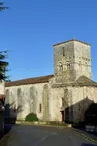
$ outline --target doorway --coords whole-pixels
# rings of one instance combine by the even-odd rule
[[[62,118],[62,122],[64,122],[64,111],[61,111]]]

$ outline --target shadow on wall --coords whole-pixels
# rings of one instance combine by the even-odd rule
[[[89,99],[87,96],[85,99],[78,102],[66,108],[64,112],[64,118],[66,123],[77,123],[85,121],[84,120],[85,113],[91,103],[94,103],[94,101]]]
[[[11,129],[13,124],[15,124],[17,117],[17,115],[18,113],[23,111],[21,106],[20,106],[16,109],[14,105],[15,105],[14,101],[12,104],[5,104],[5,114],[4,118],[5,116],[4,121],[4,135],[6,135]]]
[[[91,124],[97,126],[97,103],[92,103],[92,105],[91,103],[85,113],[85,121],[86,121]]]
[[[11,103],[13,104],[6,104],[5,107],[5,124],[15,124],[17,117],[17,115],[23,111],[23,107],[22,106],[18,106],[16,109],[15,102]]]

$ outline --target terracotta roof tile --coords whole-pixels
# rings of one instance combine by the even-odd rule
[[[81,76],[76,80],[74,84],[76,85],[85,86],[85,85],[88,86],[96,86],[97,88],[97,82],[94,81],[83,75],[84,76]]]
[[[78,86],[82,87],[80,86],[86,86],[97,87],[97,82],[94,81],[83,75],[79,77],[75,82],[71,82],[62,84],[54,84],[53,83],[52,88],[65,87],[69,86],[76,87],[80,87]]]
[[[31,84],[43,83],[48,82],[50,78],[54,77],[54,75],[47,75],[49,76],[45,76],[39,77],[31,78],[20,80],[9,82],[7,82],[5,83],[5,87],[16,86],[22,85]]]

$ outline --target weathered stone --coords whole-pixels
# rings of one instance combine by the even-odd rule
[[[91,48],[89,44],[76,40],[71,40],[66,42],[65,42],[54,45],[54,76],[47,76],[47,80],[43,78],[44,79],[40,78],[35,78],[33,82],[28,79],[21,82],[22,81],[12,82],[7,84],[6,89],[6,98],[5,103],[10,105],[10,110],[14,111],[15,110],[11,110],[16,107],[16,115],[17,119],[24,120],[28,114],[32,112],[36,114],[40,121],[61,121],[64,117],[64,121],[73,122],[83,121],[84,119],[84,114],[88,106],[93,102],[97,102],[97,83],[91,80],[92,76],[91,67]]]
[[[57,43],[54,47],[54,69],[55,73],[54,71],[56,78],[56,82],[60,83],[64,82],[67,83],[65,82],[70,82],[74,81],[80,77],[80,76],[84,75],[88,77],[89,78],[91,78],[92,75],[91,70],[91,58],[90,45],[74,40],[72,40],[70,41],[61,43],[57,45]]]

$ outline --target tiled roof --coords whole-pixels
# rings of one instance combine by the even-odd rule
[[[95,82],[87,77],[83,75],[84,76],[80,76],[75,82],[71,82],[60,84],[53,84],[52,86],[53,88],[64,87],[70,86],[74,87],[78,87],[81,86],[79,87],[86,86],[97,87],[97,82]]]
[[[5,85],[5,87],[16,86],[30,84],[43,83],[50,81],[48,80],[53,77],[55,76],[53,75],[47,75],[49,76],[45,76],[39,77],[31,78],[20,80],[10,82],[6,82]]]
[[[75,41],[85,44],[91,46],[91,45],[87,43],[76,39],[72,39],[72,40],[65,41],[63,42],[57,43],[52,46],[54,46],[66,43],[68,42]]]
[[[83,75],[84,76],[81,76],[76,80],[74,84],[76,85],[85,86],[97,86],[97,82],[94,81]]]

